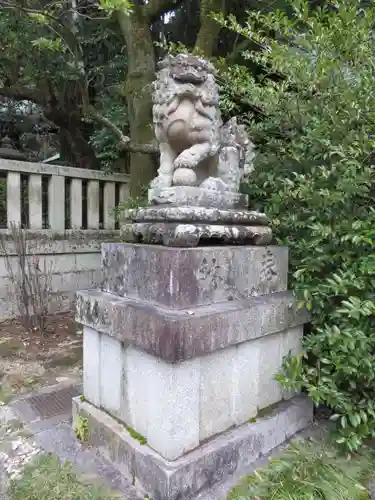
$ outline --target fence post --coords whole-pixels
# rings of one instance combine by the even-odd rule
[[[115,207],[115,182],[106,182],[104,186],[104,198],[103,202],[104,208],[104,229],[115,229],[115,220],[113,210]]]
[[[82,229],[82,179],[72,179],[70,186],[70,209],[71,225],[71,229]]]
[[[41,229],[43,225],[42,222],[42,175],[32,174],[29,177],[28,187],[29,197],[29,225],[30,229]]]
[[[88,229],[99,229],[99,181],[94,180],[90,180],[87,185],[87,221]]]
[[[52,175],[49,180],[48,201],[48,207],[49,225],[51,229],[59,231],[65,231],[65,178],[62,176],[58,176]]]
[[[7,176],[7,224],[9,228],[12,223],[21,224],[21,173],[8,171]]]

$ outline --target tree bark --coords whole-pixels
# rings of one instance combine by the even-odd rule
[[[76,167],[96,170],[100,170],[100,163],[96,156],[95,152],[89,141],[90,136],[92,132],[92,125],[83,122],[83,117],[78,117],[69,112],[69,108],[65,111],[56,108],[50,109],[45,113],[45,117],[54,124],[59,127],[60,139],[60,153],[61,159],[67,161]]]
[[[130,132],[131,141],[138,144],[149,144],[153,142],[152,109],[152,84],[155,77],[155,64],[154,49],[152,41],[149,19],[142,7],[135,5],[130,15],[119,12],[118,17],[119,23],[126,42],[128,55],[128,72],[125,87],[125,92],[127,100]],[[156,173],[156,166],[155,159],[151,155],[139,153],[131,153],[130,160],[130,192],[133,197],[140,195],[142,188],[152,180]]]
[[[210,17],[210,13],[218,13],[223,12],[225,5],[225,0],[200,0],[200,27],[195,46],[195,50],[207,58],[212,56],[216,41],[221,29],[218,23]]]

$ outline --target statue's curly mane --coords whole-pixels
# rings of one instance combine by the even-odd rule
[[[173,185],[188,185],[211,189],[219,184],[227,190],[238,191],[240,179],[249,169],[253,144],[248,139],[244,127],[238,125],[235,119],[231,120],[223,127],[219,107],[219,90],[215,80],[215,70],[211,64],[195,56],[180,55],[174,57],[169,55],[160,64],[153,90],[153,119],[156,138],[159,142],[160,154],[160,165],[157,176],[152,183],[153,187],[169,187]]]
[[[173,99],[179,96],[189,96],[193,99],[200,100],[204,106],[213,107],[217,110],[212,120],[212,128],[215,129],[215,136],[221,124],[219,108],[219,93],[214,76],[215,71],[213,66],[209,63],[193,56],[187,56],[180,54],[177,56],[169,56],[159,63],[159,70],[157,74],[157,78],[154,83],[153,102],[153,107],[154,123],[159,124],[161,120],[165,117],[168,106]],[[176,68],[182,68],[182,71],[188,72],[191,70],[200,75],[204,81],[196,83],[179,79],[176,75]]]

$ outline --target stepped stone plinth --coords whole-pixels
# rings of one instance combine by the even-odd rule
[[[173,134],[178,129],[183,136],[185,129],[173,119],[174,107],[162,114],[163,98],[157,94],[154,112],[156,132],[161,151],[161,168],[149,192],[149,206],[128,211],[123,215],[128,222],[121,228],[125,242],[102,244],[102,285],[99,290],[78,292],[76,306],[76,320],[84,326],[84,398],[74,399],[74,412],[88,418],[88,441],[99,448],[120,470],[138,480],[154,500],[178,500],[191,497],[233,474],[245,472],[252,462],[310,424],[312,417],[312,404],[306,397],[282,390],[274,377],[281,369],[284,356],[300,352],[304,324],[309,320],[306,311],[297,309],[293,294],[287,289],[288,248],[272,244],[271,224],[265,214],[248,210],[248,198],[237,190],[250,159],[251,145],[235,122],[223,127],[217,121],[217,100],[201,99],[207,113],[190,120],[187,128],[200,123],[200,141],[184,149]],[[185,99],[182,111],[186,112],[186,80],[196,86],[191,111],[195,117],[194,103],[213,82],[210,66],[202,61],[179,56],[162,67],[157,92],[172,78],[174,92]],[[203,115],[216,121],[199,123]],[[207,145],[201,141],[207,129]]]

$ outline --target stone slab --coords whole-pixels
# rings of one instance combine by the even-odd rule
[[[85,333],[83,341],[83,363],[84,367],[83,374],[83,380],[86,396],[96,405],[100,405],[100,369],[101,365],[100,360],[100,344],[101,340],[99,332],[93,328],[85,327]]]
[[[114,498],[123,498],[127,500],[144,500],[146,494],[138,483],[135,484],[131,477],[123,474],[103,456],[98,455],[96,451],[85,446],[77,439],[71,424],[61,422],[57,424],[55,423],[36,433],[34,438],[37,445],[47,453],[51,453],[58,456],[62,463],[68,462],[73,465],[74,469],[79,475],[82,481],[91,482],[105,486],[109,488]]]
[[[225,210],[216,208],[196,207],[177,207],[173,206],[169,207],[156,207],[150,206],[127,210],[123,213],[125,218],[134,222],[185,222],[189,223],[194,222],[199,223],[224,224],[267,226],[271,223],[265,214],[256,211],[238,210],[229,209]]]
[[[44,163],[31,162],[12,160],[0,158],[0,170],[5,171],[18,172],[26,174],[38,174],[56,176],[60,176],[91,180],[93,179],[105,182],[117,182],[123,184],[129,184],[130,176],[126,174],[118,173],[114,173],[110,174],[106,172],[95,170],[72,167],[55,165]]]
[[[267,466],[270,460],[274,460],[280,458],[292,441],[315,440],[315,441],[327,439],[327,435],[328,427],[326,421],[314,421],[311,425],[294,435],[286,441],[270,451],[269,453],[262,455],[243,470],[237,472],[220,482],[194,496],[194,500],[227,500],[231,497],[232,490],[257,470]],[[241,500],[245,500],[243,497]]]
[[[26,395],[12,402],[10,407],[0,405],[0,427],[7,422],[21,420],[25,425],[24,429],[20,428],[19,432],[15,431],[16,440],[11,434],[8,435],[10,448],[17,456],[14,464],[17,468],[22,465],[21,455],[25,450],[25,444],[32,445],[31,451],[37,447],[40,452],[51,453],[58,456],[63,464],[66,460],[73,465],[75,471],[83,482],[99,484],[108,487],[115,498],[126,498],[126,500],[144,500],[146,492],[140,487],[139,483],[134,484],[130,476],[125,476],[102,456],[98,456],[96,450],[89,448],[77,440],[72,424],[72,399],[64,400],[68,405],[63,409],[64,413],[47,418],[39,414],[30,403],[33,398],[58,397],[62,390],[69,388],[77,394],[82,394],[81,384],[72,386],[67,382],[39,388],[30,395]],[[7,452],[6,442],[4,440],[4,452],[0,458],[0,500],[5,500],[1,495],[4,478],[2,474],[2,459],[6,458]],[[14,444],[14,448],[10,445]]]
[[[248,206],[248,195],[233,192],[204,189],[198,187],[188,186],[175,186],[167,188],[153,188],[149,190],[148,194],[149,204],[154,205],[195,206],[224,209],[246,209]]]
[[[122,225],[121,230],[122,238],[126,241],[148,244],[161,244],[173,247],[195,247],[199,245],[206,244],[212,245],[217,244],[223,245],[227,244],[250,245],[268,245],[272,240],[272,231],[270,227],[264,226],[227,225],[223,224],[178,223],[164,222],[155,222],[149,223],[143,222]]]
[[[129,368],[125,374],[128,388],[127,400],[129,405],[130,420],[129,425],[138,432],[147,438],[149,446],[155,450],[168,460],[173,460],[199,445],[199,393],[200,363],[199,359],[190,360],[172,365],[131,347],[126,350],[127,364]]]
[[[142,445],[130,435],[124,426],[103,411],[86,402],[82,402],[79,397],[73,400],[73,423],[79,414],[88,418],[89,443],[94,446],[121,471],[137,479],[154,500],[177,500],[197,494],[236,473],[247,468],[253,462],[276,447],[295,434],[311,424],[313,413],[312,404],[306,397],[300,396],[280,404],[267,415],[260,418],[253,423],[249,423],[220,435],[208,441],[195,450],[173,462],[164,459],[147,445]]]
[[[172,310],[138,300],[123,298],[97,290],[78,292],[76,298],[76,321],[84,325],[116,338],[117,340],[128,343],[155,356],[172,363],[198,357],[232,345],[236,345],[251,339],[258,338],[306,323],[310,318],[305,310],[297,310],[295,298],[291,292],[280,292],[269,295],[180,310]]]
[[[122,380],[123,368],[122,345],[110,336],[101,336],[100,365],[95,368],[100,371],[100,399],[101,405],[112,412],[117,411],[121,408],[122,398]],[[84,336],[86,335],[86,327],[85,327]]]
[[[142,300],[173,309],[181,309],[195,306],[212,304],[270,294],[287,290],[288,264],[288,247],[276,246],[259,247],[251,246],[236,246],[185,248],[173,249],[161,246],[118,243],[104,243],[102,247],[102,290],[119,296]]]
[[[105,411],[146,438],[149,445],[167,460],[175,460],[213,436],[246,422],[260,411],[284,399],[289,399],[293,394],[282,390],[273,377],[281,370],[283,357],[289,352],[290,338],[295,336],[294,345],[301,341],[303,330],[301,326],[218,350],[208,355],[178,363],[170,363],[98,331],[99,342],[92,345],[97,346],[98,352],[92,352],[90,359],[84,358],[85,383],[84,390],[85,399]],[[100,369],[93,367],[91,359],[100,359]],[[92,337],[92,329],[84,327],[84,336]],[[99,403],[90,399],[91,393],[100,395]],[[93,391],[93,382],[100,388]]]
[[[234,389],[234,370],[236,369],[237,355],[237,349],[235,345],[228,348],[201,358],[200,373],[200,400],[199,404],[200,416],[199,428],[200,434],[199,438],[201,442],[235,425],[235,415],[233,411],[233,401],[236,396]],[[255,359],[249,358],[248,360],[249,364],[254,363]],[[257,400],[257,395],[255,395],[255,403]],[[253,416],[250,415],[246,418],[248,419]]]

